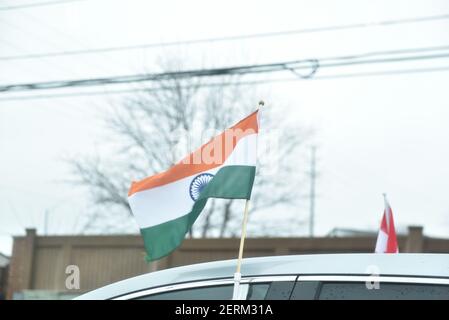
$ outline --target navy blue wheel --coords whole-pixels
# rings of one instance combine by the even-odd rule
[[[197,200],[201,192],[214,176],[213,174],[207,173],[204,173],[197,175],[192,181],[189,188],[190,197],[191,197],[193,201]]]

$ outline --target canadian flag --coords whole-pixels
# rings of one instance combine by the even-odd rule
[[[385,208],[380,228],[378,235],[375,249],[375,253],[397,253],[399,252],[398,248],[397,239],[394,223],[393,215],[392,210],[389,204],[385,194],[384,195]]]

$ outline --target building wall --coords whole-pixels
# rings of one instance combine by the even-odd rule
[[[80,293],[100,287],[110,283],[155,270],[201,262],[236,258],[240,239],[236,238],[216,239],[186,239],[180,248],[167,257],[151,264],[146,263],[144,259],[145,254],[142,240],[139,235],[99,236],[37,236],[35,230],[29,229],[24,237],[15,237],[9,275],[8,298],[12,298],[14,293],[29,290],[65,291],[66,267],[70,265],[78,265],[80,272]],[[306,238],[250,238],[245,241],[244,257],[314,253],[338,253],[373,252],[376,240],[372,235],[363,237],[328,237]],[[449,239],[436,239],[424,237],[421,227],[409,227],[409,235],[398,237],[400,252],[432,252],[449,253]]]
[[[6,267],[0,267],[0,296],[2,297],[6,297],[7,293],[7,289],[8,271],[8,266],[4,266]]]
[[[10,258],[0,253],[0,299],[6,297],[7,292],[8,272],[9,268],[9,264]]]

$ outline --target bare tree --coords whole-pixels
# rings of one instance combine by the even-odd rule
[[[84,227],[99,232],[107,231],[97,226],[104,225],[101,220],[110,219],[111,212],[130,212],[127,197],[127,192],[131,180],[136,180],[164,170],[175,163],[184,154],[177,154],[183,145],[187,146],[185,153],[189,152],[206,141],[197,141],[193,146],[190,138],[188,146],[183,140],[186,135],[200,136],[207,129],[214,129],[218,132],[231,125],[255,108],[256,98],[250,102],[245,100],[255,95],[248,92],[248,87],[243,88],[232,78],[227,79],[228,85],[214,86],[209,85],[205,86],[197,79],[182,79],[175,78],[158,82],[153,87],[128,98],[105,117],[107,127],[116,141],[117,151],[115,159],[109,162],[98,158],[78,158],[69,160],[76,182],[89,188],[96,211],[87,221]],[[260,162],[253,192],[251,213],[280,205],[294,207],[300,199],[301,173],[297,171],[298,149],[310,133],[297,127],[290,127],[279,130],[280,125],[285,125],[281,119],[273,119],[273,115],[267,115],[265,123],[267,132],[272,127],[277,128],[279,144],[275,152],[278,159],[276,174],[266,175],[262,173],[267,165]],[[241,219],[233,219],[242,212],[240,201],[211,199],[190,234],[198,237],[217,236],[222,237],[235,235]],[[174,71],[180,67],[169,65],[167,70]],[[260,228],[260,235],[264,234],[265,222]],[[125,215],[121,214],[121,219],[129,219]],[[264,115],[274,113],[264,111]]]

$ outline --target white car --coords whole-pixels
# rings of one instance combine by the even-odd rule
[[[296,255],[252,258],[244,259],[242,266],[242,280],[240,288],[240,298],[246,300],[335,299],[449,299],[449,254],[319,254],[315,255]],[[81,295],[76,299],[107,299],[126,300],[130,299],[149,300],[176,300],[180,299],[211,300],[226,300],[232,298],[233,286],[233,276],[236,266],[236,260],[226,260],[185,266],[158,271],[117,282]]]

